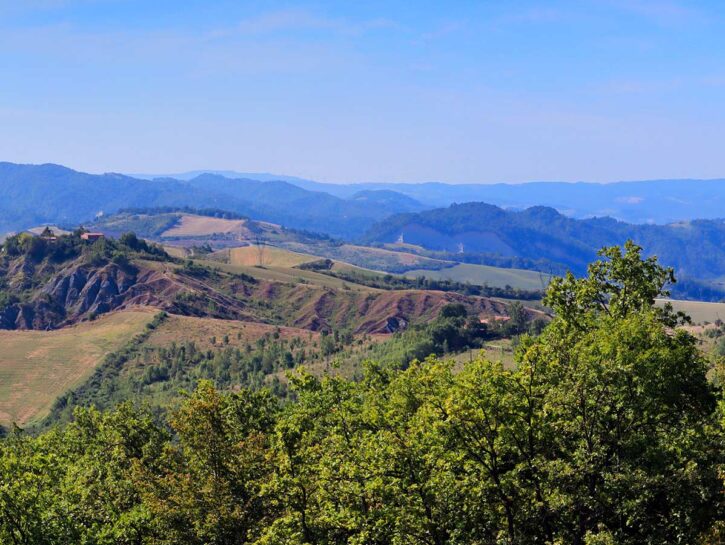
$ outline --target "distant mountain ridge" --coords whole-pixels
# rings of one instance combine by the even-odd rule
[[[241,173],[230,171],[197,171],[171,176],[178,179],[186,179],[201,172],[213,172],[224,176],[248,178],[263,181],[281,180],[312,191],[324,192],[346,200],[363,191],[389,191],[409,197],[425,208],[435,208],[468,202],[485,202],[509,209],[524,209],[538,205],[550,206],[571,217],[580,218],[608,216],[632,223],[653,223],[664,224],[682,220],[719,218],[725,216],[725,179],[663,179],[615,182],[611,183],[542,181],[515,184],[507,183],[481,184],[454,184],[438,182],[408,183],[385,182],[340,184],[319,182],[293,176],[269,174]]]
[[[284,181],[261,181],[245,179],[233,179],[213,174],[202,174],[191,179],[159,178],[148,180],[113,173],[97,175],[80,172],[55,164],[27,165],[0,162],[0,233],[22,229],[46,223],[72,225],[92,220],[99,212],[111,213],[124,208],[170,206],[186,206],[218,208],[295,228],[324,232],[339,237],[357,237],[376,221],[395,213],[425,208],[412,199],[400,195],[400,202],[390,198],[389,193],[369,192],[365,199],[345,199],[324,193],[307,190]]]
[[[184,181],[188,181],[201,175],[206,174],[217,175],[232,179],[246,179],[265,182],[270,181],[283,181],[292,183],[296,185],[309,183],[323,185],[316,182],[295,176],[281,175],[270,173],[239,172],[231,170],[194,170],[180,173],[164,174],[147,174],[129,173],[128,175],[135,178],[150,180],[168,178],[172,178]],[[298,186],[303,187],[303,185]]]
[[[348,198],[357,192],[365,190],[388,190],[408,196],[427,207],[434,208],[469,202],[485,202],[509,209],[524,209],[538,205],[549,206],[571,217],[582,218],[607,216],[632,223],[653,223],[664,224],[682,220],[701,219],[713,219],[725,216],[725,179],[701,180],[686,179],[682,180],[660,180],[628,181],[609,183],[575,182],[533,182],[518,184],[448,184],[435,182],[419,183],[366,183],[345,185],[329,184],[304,184],[307,188],[325,191],[342,198]]]

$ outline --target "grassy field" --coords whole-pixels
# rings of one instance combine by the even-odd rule
[[[36,421],[47,414],[53,402],[58,396],[86,379],[105,355],[118,349],[143,329],[157,311],[153,309],[112,313],[95,321],[53,331],[0,331],[0,423],[7,424],[14,422],[23,425]]]
[[[409,271],[404,275],[413,278],[420,276],[433,279],[448,279],[461,282],[498,287],[509,285],[515,288],[530,290],[542,290],[542,279],[545,284],[549,282],[549,275],[533,271],[518,269],[510,269],[471,264],[459,264],[452,267],[439,270],[432,270],[418,269]]]
[[[165,231],[160,235],[163,237],[174,237],[205,236],[217,233],[241,233],[247,235],[246,224],[246,220],[234,220],[186,214],[181,216],[179,222],[171,228]]]
[[[313,271],[297,269],[290,267],[283,267],[267,266],[261,267],[255,266],[235,265],[208,260],[198,260],[201,264],[221,270],[233,273],[243,273],[258,279],[262,280],[295,284],[304,283],[328,288],[367,291],[381,291],[376,289],[346,281]]]
[[[183,259],[189,257],[189,252],[187,249],[177,246],[171,246],[167,245],[163,247],[170,256]]]
[[[268,334],[277,333],[282,340],[297,337],[305,339],[317,339],[320,333],[292,327],[279,327],[272,325],[250,322],[173,315],[169,315],[167,319],[150,334],[144,345],[152,347],[165,347],[175,343],[179,344],[192,341],[196,344],[197,348],[204,350],[229,346],[235,348],[243,348],[247,343],[251,343]]]
[[[363,267],[376,270],[395,270],[401,267],[407,268],[414,267],[429,269],[436,269],[444,266],[445,262],[406,252],[401,252],[384,249],[347,244],[331,249],[331,257]]]
[[[295,252],[271,246],[263,246],[260,248],[255,246],[240,247],[229,249],[229,263],[233,265],[248,266],[254,266],[259,265],[261,260],[261,265],[273,267],[291,268],[301,264],[318,260],[322,258],[314,256]]]
[[[697,301],[669,300],[676,311],[683,311],[690,315],[694,323],[713,322],[719,319],[725,321],[725,303],[714,303]],[[660,299],[659,303],[662,304],[664,301]]]
[[[484,344],[483,348],[469,350],[451,357],[461,367],[470,361],[482,355],[487,359],[493,362],[501,362],[507,370],[515,368],[514,353],[514,349],[510,339],[501,339]]]

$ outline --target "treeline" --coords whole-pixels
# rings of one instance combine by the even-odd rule
[[[725,300],[725,290],[720,282],[710,282],[681,277],[671,289],[673,297],[677,298],[694,300],[698,301],[721,302]]]
[[[345,364],[348,369],[361,369],[365,361],[373,360],[391,369],[405,369],[415,360],[423,360],[431,356],[445,356],[481,348],[488,341],[529,333],[539,335],[547,323],[542,320],[531,320],[521,303],[515,302],[508,307],[509,320],[482,324],[477,315],[469,315],[466,307],[460,304],[450,304],[442,308],[437,318],[427,323],[415,325],[393,335],[385,342],[366,342],[346,329],[323,330],[319,336],[283,338],[278,330],[267,334],[252,342],[242,341],[240,332],[215,336],[209,339],[210,347],[202,348],[194,341],[174,343],[167,347],[150,347],[144,344],[150,334],[168,318],[165,312],[159,313],[144,331],[119,350],[108,355],[87,381],[58,398],[41,426],[46,429],[59,423],[71,421],[75,408],[93,406],[103,410],[109,409],[130,398],[151,408],[156,415],[173,403],[178,391],[193,391],[202,380],[209,380],[222,390],[244,387],[256,390],[265,387],[282,400],[289,397],[287,386],[278,376],[303,365],[327,362],[333,365]]]
[[[567,270],[565,266],[548,259],[534,259],[518,256],[506,256],[498,254],[474,252],[455,253],[453,252],[421,252],[421,255],[426,255],[440,259],[463,263],[474,264],[506,268],[511,268],[536,271],[546,274],[559,275],[565,274]]]
[[[139,238],[132,232],[125,233],[116,240],[108,237],[103,237],[91,242],[81,238],[87,230],[80,228],[69,234],[54,236],[52,231],[48,230],[48,236],[37,236],[27,233],[20,233],[7,238],[0,246],[0,259],[5,260],[23,256],[37,262],[47,259],[52,262],[59,263],[85,255],[92,261],[98,258],[112,259],[119,255],[127,256],[132,253],[141,254],[148,258],[170,258],[160,245],[148,243],[144,240]]]
[[[517,340],[520,335],[528,334],[534,337],[540,335],[548,323],[542,318],[532,319],[520,302],[515,301],[507,307],[508,320],[494,320],[489,323],[482,322],[477,314],[469,315],[464,304],[449,304],[442,308],[437,318],[427,323],[417,324],[395,333],[386,342],[370,345],[367,352],[358,358],[360,367],[366,361],[373,361],[392,369],[406,369],[414,360],[423,361],[431,356],[444,357],[483,348],[487,342],[506,338]]]
[[[722,242],[725,232],[725,224],[720,220],[696,220],[668,225],[630,224],[605,217],[582,219],[568,217],[547,206],[536,206],[523,210],[505,210],[494,205],[478,202],[470,202],[418,213],[394,215],[374,225],[361,240],[371,244],[391,243],[410,228],[412,240],[428,249],[420,254],[454,261],[531,269],[553,274],[564,274],[568,269],[579,275],[584,275],[598,248],[604,245],[619,244],[631,238],[644,247],[646,255],[657,255],[661,262],[692,278],[688,286],[680,286],[678,295],[690,298],[706,297],[709,301],[725,298],[725,291],[717,283],[725,271],[725,253]],[[501,244],[513,257],[484,254],[492,239]],[[464,254],[455,253],[457,243],[466,241]],[[428,229],[428,235],[422,235],[420,229]]]
[[[543,296],[543,292],[535,290],[524,290],[507,285],[502,287],[465,283],[447,279],[432,279],[421,276],[411,278],[389,274],[378,275],[350,270],[346,271],[332,270],[333,261],[324,259],[299,265],[296,267],[305,270],[313,270],[349,282],[385,290],[415,289],[454,292],[470,296],[496,297],[509,299],[532,300],[540,300]]]
[[[587,278],[568,277],[552,282],[545,301],[558,315],[539,337],[522,339],[513,370],[480,358],[457,370],[453,363],[432,359],[398,370],[371,362],[358,382],[339,377],[317,378],[302,371],[290,378],[293,403],[281,404],[267,391],[222,393],[205,381],[162,421],[125,403],[112,412],[81,409],[70,424],[36,437],[16,432],[0,443],[0,542],[7,543],[376,545],[533,544],[720,544],[725,529],[723,399],[720,381],[709,382],[708,373],[721,377],[722,368],[711,369],[688,332],[672,329],[684,319],[669,308],[656,308],[653,302],[673,276],[653,260],[641,260],[639,248],[628,243],[625,254],[615,247],[604,250],[606,260],[593,265]]]
[[[249,217],[238,213],[216,208],[196,208],[188,206],[164,206],[162,207],[132,207],[120,209],[116,214],[149,215],[153,215],[177,213],[182,213],[223,219],[238,220],[245,220]]]

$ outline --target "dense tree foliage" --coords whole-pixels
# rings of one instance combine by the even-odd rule
[[[107,413],[91,408],[77,409],[73,421],[34,438],[17,430],[0,443],[0,543],[284,544],[415,545],[493,544],[609,544],[716,543],[723,518],[722,392],[706,378],[710,368],[690,335],[674,327],[683,318],[653,304],[672,274],[652,260],[641,260],[641,248],[629,243],[624,250],[604,249],[604,260],[591,265],[587,279],[565,278],[552,283],[547,298],[558,315],[540,336],[521,339],[515,369],[479,358],[463,366],[434,358],[413,362],[405,369],[369,362],[360,381],[336,376],[315,377],[301,369],[289,379],[294,401],[282,405],[263,390],[222,393],[205,380],[172,413],[158,420],[126,403]],[[461,308],[447,307],[440,320],[465,320]]]
[[[55,237],[50,240],[45,237],[22,233],[8,237],[0,246],[0,262],[11,258],[22,257],[37,262],[47,260],[53,263],[60,263],[84,255],[89,262],[111,260],[120,256],[127,258],[134,254],[149,259],[170,259],[161,246],[150,244],[144,240],[139,238],[132,232],[125,233],[116,240],[109,238],[101,238],[92,242],[83,240],[81,236],[86,230],[81,228],[71,233]]]

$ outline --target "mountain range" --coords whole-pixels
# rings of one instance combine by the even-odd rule
[[[425,251],[443,253],[448,260],[507,266],[506,261],[526,263],[547,272],[560,272],[566,268],[581,274],[601,246],[622,243],[630,237],[641,244],[649,255],[656,255],[666,264],[674,267],[681,277],[719,283],[725,276],[725,224],[720,219],[725,201],[725,180],[680,180],[599,184],[533,183],[517,185],[379,184],[326,184],[300,178],[263,174],[224,171],[183,173],[162,177],[147,175],[143,178],[114,173],[90,174],[53,164],[27,165],[0,162],[0,233],[25,229],[45,223],[71,227],[91,222],[96,216],[130,208],[175,207],[214,208],[300,230],[324,233],[333,237],[380,245],[403,239]],[[462,205],[455,201],[474,201]]]
[[[55,164],[31,165],[0,163],[0,232],[21,229],[41,223],[74,223],[88,221],[100,212],[109,213],[128,207],[173,206],[216,207],[301,229],[313,230],[344,238],[357,238],[376,222],[396,213],[415,212],[467,202],[485,202],[507,209],[520,210],[539,205],[551,207],[567,216],[575,218],[610,217],[630,223],[665,224],[684,220],[721,218],[725,207],[725,180],[655,180],[605,184],[589,183],[540,182],[519,184],[369,183],[341,184],[323,183],[298,177],[264,173],[243,173],[231,171],[197,171],[165,175],[88,174]]]
[[[45,223],[72,225],[90,221],[100,213],[112,213],[124,208],[166,206],[187,206],[219,208],[300,229],[318,231],[339,237],[358,237],[376,221],[398,212],[420,210],[426,208],[409,197],[387,191],[360,191],[346,198],[305,189],[284,181],[262,181],[246,179],[232,179],[216,174],[201,174],[187,180],[170,178],[142,179],[115,173],[89,174],[52,164],[32,165],[0,163],[0,232],[13,231]]]
[[[451,184],[436,182],[414,183],[354,183],[346,184],[324,183],[298,177],[266,173],[247,173],[231,171],[194,171],[166,176],[178,179],[191,179],[203,173],[211,173],[230,178],[241,178],[262,181],[281,180],[311,191],[322,192],[347,200],[362,191],[390,191],[407,196],[424,208],[437,208],[465,202],[485,202],[505,208],[523,209],[538,205],[553,207],[566,215],[577,218],[601,217],[606,216],[633,223],[655,223],[662,224],[691,219],[713,219],[725,216],[725,179],[676,179],[628,181],[609,183],[543,181],[517,184],[504,183],[484,184]],[[142,175],[150,179],[160,176]]]

